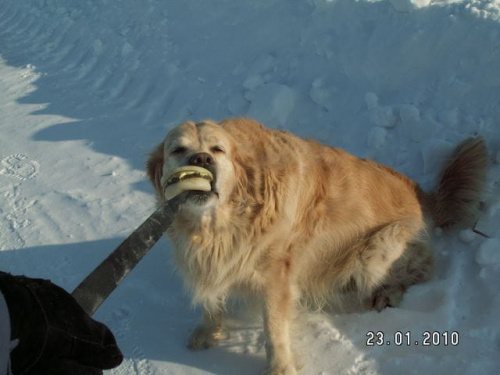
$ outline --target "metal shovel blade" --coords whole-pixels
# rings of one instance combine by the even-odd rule
[[[87,314],[91,316],[127,275],[132,270],[159,239],[165,230],[170,226],[176,215],[180,206],[186,199],[190,192],[185,192],[166,202],[161,206],[150,216],[127,238],[99,265],[84,279],[72,293],[72,295]]]

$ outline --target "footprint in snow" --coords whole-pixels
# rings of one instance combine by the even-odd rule
[[[15,154],[0,159],[0,173],[7,176],[16,178],[23,181],[36,177],[38,175],[40,167],[40,163],[34,160],[29,159],[27,155],[21,154]]]

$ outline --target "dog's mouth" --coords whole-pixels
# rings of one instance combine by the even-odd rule
[[[199,204],[203,204],[207,202],[211,197],[218,199],[219,197],[219,193],[216,188],[217,176],[216,168],[214,166],[210,166],[205,169],[209,170],[212,175],[212,179],[210,182],[210,191],[193,191],[192,195],[191,200]]]
[[[189,190],[188,199],[197,204],[201,205],[207,202],[212,198],[218,198],[219,195],[216,189],[217,174],[215,167],[210,165],[205,167],[187,165],[175,169],[163,176],[161,183],[165,198],[169,200],[182,193]]]
[[[189,192],[188,199],[191,202],[199,206],[202,206],[208,203],[212,199],[219,199],[219,194],[216,188],[216,175],[215,171],[211,171],[213,178],[210,184],[210,190],[205,191],[201,190],[193,190]]]

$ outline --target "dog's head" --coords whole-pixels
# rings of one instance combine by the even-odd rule
[[[163,188],[161,184],[162,176],[168,176],[175,168],[192,165],[202,167],[209,170],[213,175],[214,179],[211,183],[211,191],[190,195],[187,207],[198,210],[216,207],[228,201],[236,185],[236,175],[234,161],[234,154],[236,150],[235,140],[222,126],[213,122],[206,121],[201,123],[187,122],[172,129],[167,135],[165,139],[151,154],[147,163],[147,173],[155,189],[159,201],[165,200]]]

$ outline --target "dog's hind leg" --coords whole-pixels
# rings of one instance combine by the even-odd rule
[[[434,257],[426,242],[418,242],[414,243],[410,243],[401,258],[396,261],[391,268],[388,275],[384,280],[381,286],[375,289],[367,302],[368,307],[380,311],[386,307],[394,307],[398,306],[406,290],[412,285],[429,280],[433,273],[434,265]]]
[[[366,239],[356,245],[354,251],[359,254],[356,271],[353,277],[360,293],[360,297],[365,300],[365,306],[380,310],[388,306],[397,306],[401,300],[408,287],[416,283],[424,281],[430,278],[433,268],[433,254],[428,248],[424,234],[425,228],[422,221],[416,219],[399,221],[388,224],[377,230]]]
[[[218,308],[213,311],[205,307],[204,306],[203,320],[201,324],[195,328],[189,337],[188,342],[188,349],[195,350],[207,349],[215,346],[217,342],[222,338],[222,320],[223,308]]]

